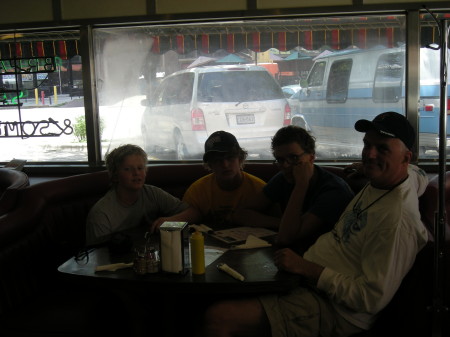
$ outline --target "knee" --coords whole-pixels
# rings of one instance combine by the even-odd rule
[[[228,305],[224,302],[220,302],[210,305],[212,306],[208,307],[204,314],[203,327],[204,336],[226,336],[228,332],[226,331],[229,326],[227,319],[230,313],[230,309]]]
[[[225,315],[229,309],[227,304],[224,302],[217,302],[219,303],[215,303],[208,307],[206,311],[204,316],[205,324],[215,324],[213,325],[219,324],[224,321]]]

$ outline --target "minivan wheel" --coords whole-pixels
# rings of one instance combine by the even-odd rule
[[[178,160],[182,160],[187,158],[188,154],[186,147],[184,143],[183,137],[178,133],[176,133],[174,138],[175,144],[175,149],[176,159]]]

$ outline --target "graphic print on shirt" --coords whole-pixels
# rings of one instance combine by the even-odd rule
[[[351,235],[356,234],[362,230],[367,224],[367,212],[364,212],[364,209],[361,209],[362,202],[358,201],[353,207],[353,209],[346,212],[343,217],[342,221],[343,225],[342,232],[341,236],[338,235],[336,230],[333,230],[334,237],[338,242],[341,241],[344,243],[348,242]]]

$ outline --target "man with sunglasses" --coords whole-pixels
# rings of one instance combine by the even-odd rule
[[[239,209],[234,215],[234,221],[242,225],[272,228],[278,230],[277,243],[282,246],[295,246],[298,251],[302,251],[311,245],[320,234],[330,231],[344,209],[353,197],[354,193],[343,179],[314,164],[315,156],[315,139],[305,130],[297,126],[290,125],[279,129],[272,139],[271,148],[275,159],[274,163],[279,167],[280,172],[269,181],[262,191],[249,200],[245,209]],[[270,209],[276,203],[280,209],[279,215],[269,214],[264,210]]]

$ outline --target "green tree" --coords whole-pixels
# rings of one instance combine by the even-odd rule
[[[75,119],[74,130],[74,134],[77,138],[79,142],[85,142],[86,140],[86,127],[85,116],[83,115],[81,116],[80,116]],[[104,123],[103,119],[100,119],[100,139],[102,138],[102,134],[104,129]]]

